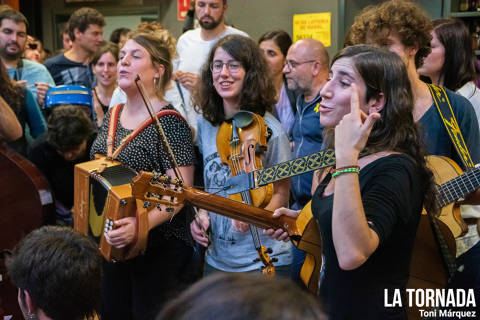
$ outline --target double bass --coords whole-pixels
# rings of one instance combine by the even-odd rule
[[[11,316],[15,319],[22,319],[23,315],[18,306],[17,297],[17,291],[6,274],[5,259],[17,243],[29,233],[45,224],[50,224],[54,222],[55,208],[51,190],[46,179],[40,171],[29,161],[14,151],[6,147],[4,143],[0,141],[0,201],[1,205],[0,216],[0,318]]]

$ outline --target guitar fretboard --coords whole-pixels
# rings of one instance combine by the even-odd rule
[[[452,179],[445,183],[437,186],[438,196],[439,204],[443,207],[464,197],[479,188],[480,188],[480,166],[471,170],[464,173],[464,174]]]

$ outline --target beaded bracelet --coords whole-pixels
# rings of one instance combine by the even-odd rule
[[[352,165],[350,166],[346,166],[334,169],[332,168],[331,172],[332,174],[338,171],[345,169],[351,168],[355,168],[359,169],[361,168],[357,165]]]
[[[332,174],[332,178],[335,178],[340,175],[346,173],[357,173],[358,175],[359,171],[360,171],[358,166],[353,166],[351,167],[347,167],[336,169]]]

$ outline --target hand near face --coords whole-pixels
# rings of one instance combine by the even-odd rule
[[[380,118],[380,114],[376,112],[372,112],[368,116],[360,109],[358,88],[353,82],[351,85],[352,94],[351,92],[350,108],[351,107],[350,113],[346,114],[335,128],[335,152],[338,166],[340,161],[342,165],[355,165],[359,154],[366,145],[369,135],[376,120]]]

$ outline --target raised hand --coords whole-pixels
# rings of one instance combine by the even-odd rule
[[[50,89],[50,87],[47,83],[37,82],[35,84],[37,91],[36,90],[37,96],[37,101],[39,105],[39,106],[43,106],[45,101],[46,96],[46,92]]]
[[[356,164],[359,154],[366,144],[369,135],[376,120],[380,118],[380,114],[376,112],[372,112],[367,116],[365,112],[360,109],[358,89],[354,83],[350,86],[352,91],[350,105],[351,108],[350,113],[346,114],[335,128],[335,151],[337,166],[352,165]]]
[[[175,80],[177,81],[189,90],[191,90],[197,85],[200,76],[197,74],[189,72],[185,72],[177,71],[175,74]]]

